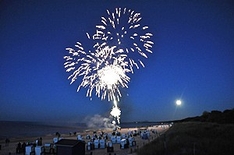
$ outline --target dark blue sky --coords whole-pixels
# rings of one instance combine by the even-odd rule
[[[123,96],[119,104],[122,111],[121,121],[137,121],[144,120],[155,121],[179,119],[191,116],[201,115],[203,111],[222,110],[234,108],[234,6],[232,1],[221,0],[217,1],[187,0],[115,1],[106,1],[102,0],[92,1],[78,0],[74,1],[42,0],[38,1],[24,0],[1,0],[0,6],[0,120],[43,121],[58,121],[81,122],[86,117],[98,114],[107,118],[113,104],[106,101],[102,101],[94,95],[92,101],[85,96],[86,89],[76,92],[79,81],[70,86],[68,78],[69,74],[65,72],[63,56],[67,54],[66,47],[74,47],[75,43],[80,40],[85,46],[86,32],[95,32],[95,25],[99,24],[101,16],[106,16],[106,9],[112,10],[117,7],[128,8],[141,13],[142,21],[154,35],[152,39],[154,43],[153,52],[144,62],[146,67],[135,71],[130,77],[129,88],[122,91]],[[181,98],[183,102],[182,107],[176,107],[175,100]]]

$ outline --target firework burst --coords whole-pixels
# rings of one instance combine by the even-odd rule
[[[71,81],[70,84],[74,83],[79,76],[83,79],[77,89],[78,92],[81,87],[87,88],[86,96],[91,97],[94,91],[97,96],[102,99],[106,98],[110,101],[113,101],[114,105],[110,114],[119,121],[121,112],[117,105],[117,101],[119,101],[121,94],[120,88],[127,88],[130,81],[128,73],[132,73],[135,66],[138,70],[140,65],[144,67],[144,64],[140,58],[147,58],[149,53],[153,53],[151,49],[154,43],[151,40],[152,34],[148,30],[148,26],[140,24],[142,18],[140,14],[130,9],[122,8],[117,8],[112,12],[107,10],[107,17],[101,17],[101,23],[96,26],[96,32],[92,35],[85,33],[88,39],[94,42],[93,46],[87,52],[83,47],[83,45],[79,42],[75,45],[77,49],[70,48],[66,48],[69,54],[63,57],[65,61],[64,66],[67,72],[71,73],[68,78]]]
[[[122,8],[117,8],[112,12],[107,9],[107,17],[101,17],[101,23],[98,25],[96,25],[96,33],[94,34],[92,39],[97,41],[96,47],[97,46],[101,48],[106,45],[111,46],[115,46],[119,49],[122,49],[128,56],[129,67],[133,74],[133,67],[139,68],[139,64],[144,67],[144,65],[141,59],[142,57],[147,58],[147,53],[152,53],[151,49],[154,43],[150,40],[153,34],[148,31],[148,26],[140,23],[142,19],[141,14],[130,9]]]
[[[67,72],[72,72],[72,74],[67,78],[71,80],[71,84],[76,81],[77,77],[80,76],[82,77],[82,83],[78,86],[77,91],[79,91],[81,87],[88,88],[87,91],[86,96],[91,97],[94,89],[97,96],[104,100],[107,95],[108,100],[114,100],[115,96],[118,101],[121,96],[120,92],[119,87],[128,87],[128,83],[131,79],[125,74],[131,71],[127,68],[128,64],[126,60],[126,54],[121,54],[122,50],[115,51],[115,47],[111,47],[111,48],[107,46],[103,49],[97,51],[93,53],[85,53],[82,49],[77,46],[79,50],[75,50],[71,48],[67,48],[70,54],[63,58],[67,61],[63,64]]]

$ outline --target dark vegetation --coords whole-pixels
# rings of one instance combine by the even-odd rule
[[[214,110],[210,112],[204,111],[202,115],[201,116],[191,117],[178,121],[176,122],[183,122],[194,121],[205,122],[209,122],[223,124],[234,124],[234,109],[230,110],[226,110],[222,112],[220,111]]]
[[[205,112],[200,116],[187,118],[182,120],[176,121],[172,127],[164,134],[157,139],[146,145],[138,150],[137,154],[140,155],[233,155],[234,153],[234,109],[230,110],[226,110],[222,112],[218,111]]]

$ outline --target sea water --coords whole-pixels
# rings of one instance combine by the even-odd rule
[[[0,121],[0,140],[2,140],[8,138],[30,137],[38,136],[36,137],[44,136],[50,134],[54,134],[57,132],[59,132],[61,134],[68,134],[71,132],[77,132],[81,131],[86,127],[81,124],[80,124],[76,126],[70,126],[56,125],[52,125],[35,122],[27,122],[9,121]]]

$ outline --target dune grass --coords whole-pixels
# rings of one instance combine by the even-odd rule
[[[137,153],[139,155],[234,155],[234,124],[222,124],[202,122],[183,122],[181,123],[177,123],[172,126],[166,133],[162,135],[157,139],[146,145],[138,150]]]

